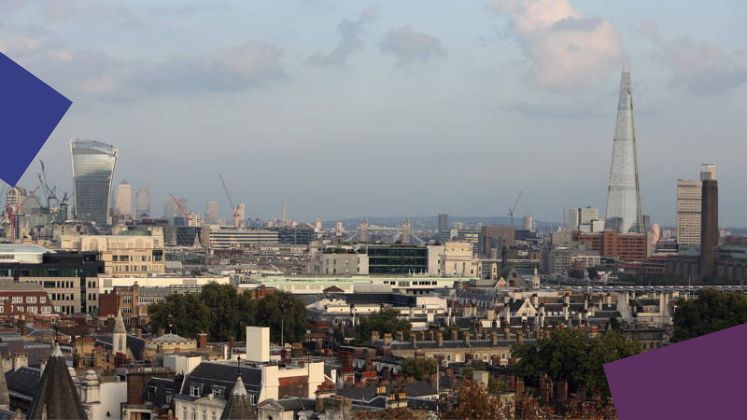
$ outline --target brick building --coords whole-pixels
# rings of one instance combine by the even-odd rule
[[[605,257],[617,257],[624,261],[641,261],[650,256],[651,252],[650,239],[648,234],[630,233],[621,233],[613,231],[604,231],[596,233],[578,233],[576,240],[596,252]]]

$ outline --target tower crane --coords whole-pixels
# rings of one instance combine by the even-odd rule
[[[188,210],[182,204],[173,194],[169,194],[170,197],[176,205],[182,215],[184,219],[184,223],[187,224],[189,223],[189,218],[190,214]]]
[[[512,207],[509,208],[508,213],[510,220],[510,224],[513,229],[514,225],[514,212],[516,208],[517,207],[523,191],[519,191],[519,192]]]
[[[219,177],[230,206],[232,210],[232,217],[233,223],[235,227],[240,227],[241,221],[240,210],[239,206],[235,206],[231,197],[229,191],[222,175],[219,172]]]

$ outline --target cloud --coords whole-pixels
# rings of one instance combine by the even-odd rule
[[[229,91],[249,89],[287,77],[281,66],[282,50],[274,45],[253,41],[248,41],[234,48],[210,54],[196,55],[173,55],[161,60],[121,60],[99,51],[69,49],[63,42],[42,37],[22,36],[18,37],[3,37],[0,43],[0,51],[5,53],[71,98],[82,95],[106,99],[138,99],[149,93],[160,93],[167,94],[182,93],[187,94],[203,91]]]
[[[366,26],[377,19],[379,13],[377,8],[371,7],[363,12],[357,19],[345,19],[338,24],[337,31],[340,33],[341,37],[336,47],[327,53],[316,52],[307,59],[307,63],[315,65],[326,66],[336,66],[340,67],[345,65],[348,58],[351,54],[363,48],[364,44],[361,38],[361,33]]]
[[[273,45],[254,41],[248,41],[231,50],[207,57],[193,57],[181,55],[174,55],[161,62],[149,62],[133,65],[124,80],[128,85],[152,91],[171,93],[184,93],[202,90],[214,91],[241,90],[261,85],[267,82],[287,77],[280,65],[282,50]]]
[[[447,55],[447,53],[439,39],[428,34],[416,30],[409,26],[400,26],[391,29],[386,33],[380,43],[380,47],[381,51],[395,55],[399,60],[398,65],[403,66],[408,65],[414,62],[424,62]]]
[[[700,42],[696,42],[688,37],[682,37],[666,43],[662,48],[660,54],[672,70],[672,78],[669,84],[674,87],[682,86],[690,93],[699,95],[719,93],[732,88],[738,87],[747,81],[747,66],[736,59],[734,55],[730,54],[719,47]]]
[[[538,88],[553,90],[569,90],[588,86],[596,80],[607,78],[610,72],[618,69],[621,65],[624,53],[619,36],[608,20],[597,17],[584,17],[574,9],[568,0],[495,0],[488,5],[488,9],[495,13],[508,16],[513,34],[517,39],[524,53],[531,60],[531,68],[527,79]]]

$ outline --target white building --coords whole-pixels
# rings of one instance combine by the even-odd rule
[[[0,263],[12,263],[35,264],[39,264],[43,262],[43,256],[45,253],[54,252],[41,246],[29,244],[0,244]]]
[[[119,214],[123,216],[132,216],[132,197],[133,193],[132,186],[126,181],[124,181],[117,186],[116,197],[116,208]]]

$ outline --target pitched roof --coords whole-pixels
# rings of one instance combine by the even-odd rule
[[[114,334],[120,333],[125,334],[127,333],[121,313],[121,310],[118,310],[115,320],[115,323],[113,331]]]
[[[251,397],[247,392],[241,376],[242,375],[238,374],[232,390],[230,399],[227,401],[220,418],[222,420],[233,420],[256,419],[257,417],[256,409],[252,404]]]
[[[56,343],[43,372],[37,390],[31,403],[27,415],[28,419],[54,418],[59,419],[87,419],[87,415],[81,404],[79,396],[71,377],[65,360],[58,344]]]

